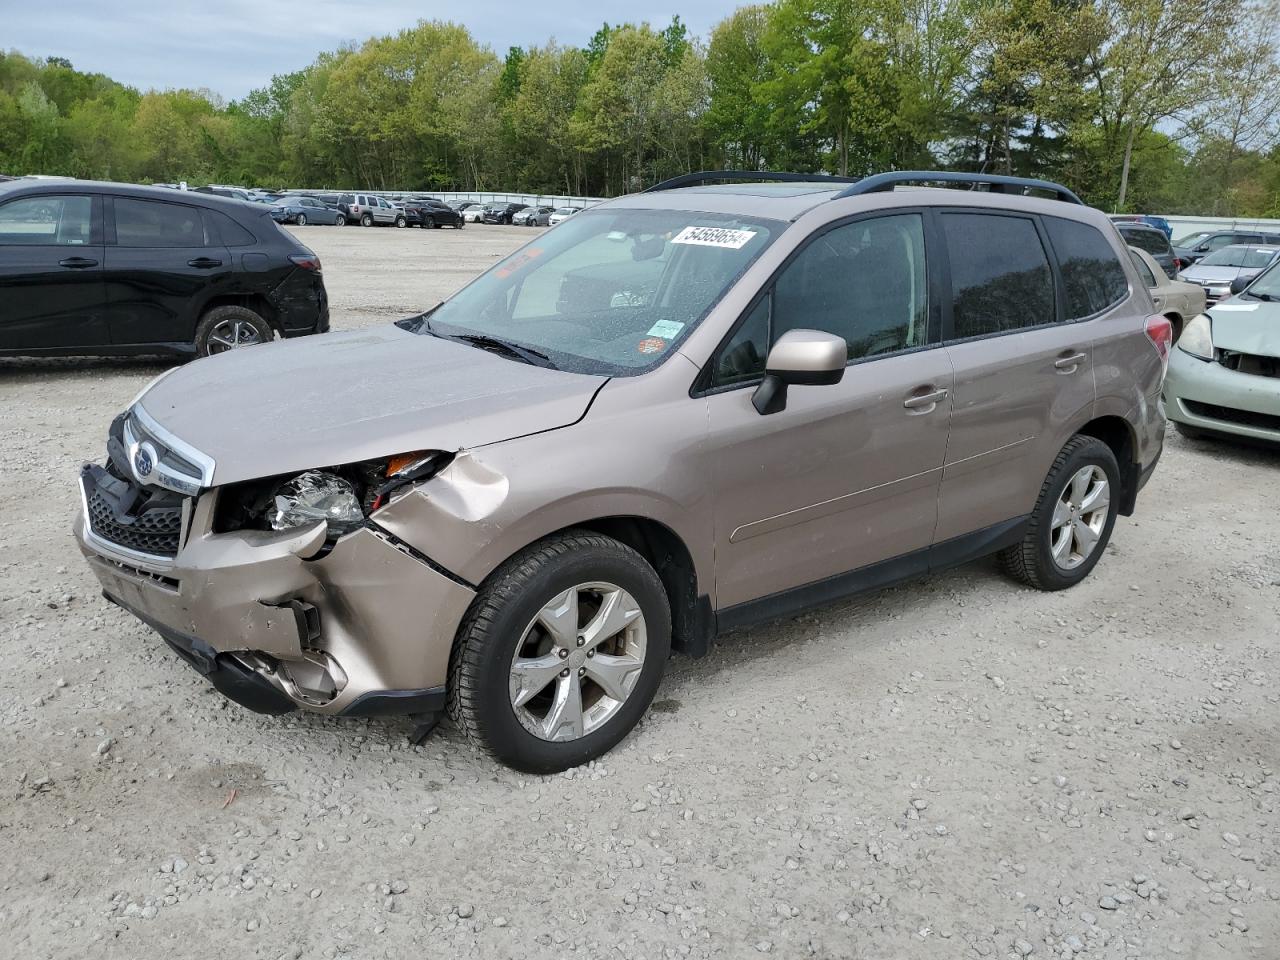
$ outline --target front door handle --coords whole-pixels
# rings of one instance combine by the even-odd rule
[[[221,260],[204,257],[200,257],[188,261],[189,266],[200,269],[210,269],[221,266],[223,262]]]
[[[907,397],[903,402],[903,406],[909,410],[917,410],[921,412],[930,412],[939,402],[947,397],[949,391],[944,388],[939,388],[923,394],[915,393]]]
[[[59,265],[66,268],[75,269],[82,269],[94,267],[98,265],[98,261],[94,259],[79,257],[69,257],[59,261]]]
[[[1055,361],[1054,365],[1057,370],[1066,373],[1074,373],[1077,368],[1087,359],[1086,354],[1079,352],[1062,356]]]

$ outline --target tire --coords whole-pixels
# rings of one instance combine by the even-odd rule
[[[422,229],[427,229],[430,227],[434,226],[433,220],[428,217],[422,219],[419,225]]]
[[[361,215],[360,222],[361,226],[368,227],[372,227],[374,223],[373,216],[369,213],[365,213]]]
[[[344,214],[338,213],[335,218],[334,225],[339,226],[345,226],[347,222]]]
[[[999,556],[1006,573],[1025,584],[1047,592],[1066,589],[1084,580],[1103,555],[1115,523],[1116,509],[1121,493],[1119,466],[1109,446],[1094,437],[1075,435],[1059,452],[1045,480],[1022,542],[1003,550]],[[1094,499],[1095,512],[1087,510],[1100,475],[1106,481],[1105,502],[1100,507]],[[1095,539],[1086,551],[1076,531],[1083,534],[1086,527]],[[1083,487],[1074,487],[1086,471],[1092,471]],[[1055,544],[1064,545],[1062,553],[1055,559]],[[1055,527],[1055,514],[1067,520]],[[1086,510],[1064,510],[1073,504]],[[1097,516],[1104,509],[1105,516]]]
[[[1211,435],[1208,431],[1176,421],[1170,420],[1175,430],[1184,438],[1195,440],[1201,440],[1209,438]]]
[[[204,315],[197,327],[195,338],[197,356],[205,357],[232,349],[272,341],[275,333],[262,316],[244,306],[228,305],[214,308]]]
[[[296,224],[299,226],[303,226],[307,225],[307,216],[303,213],[298,213],[296,220]]]
[[[394,223],[395,228],[404,228],[407,224],[407,220],[405,216],[400,215],[395,218]]]
[[[647,709],[659,685],[670,650],[670,613],[666,594],[655,571],[636,551],[609,537],[584,530],[572,530],[535,543],[506,562],[486,580],[460,626],[451,656],[448,710],[462,732],[491,757],[514,768],[531,773],[554,773],[589,761],[606,753],[630,732]],[[573,596],[590,604],[599,598],[587,588],[607,588],[601,595],[640,612],[619,632],[602,634],[600,648],[582,644],[583,637],[596,622],[597,611],[574,609],[560,644],[538,616],[556,600]],[[609,697],[590,673],[596,651],[608,645],[612,653],[641,663],[618,682],[629,683],[620,699]],[[528,702],[517,707],[512,696],[513,663],[519,652],[529,664],[546,659],[549,667],[529,671]],[[557,696],[572,688],[579,691],[578,733],[559,720],[575,715],[571,711],[557,712]],[[567,674],[557,670],[557,662],[568,662]]]

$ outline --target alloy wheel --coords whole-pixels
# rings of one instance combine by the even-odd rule
[[[208,340],[208,351],[210,355],[241,347],[259,344],[263,341],[254,325],[245,321],[228,319],[216,325],[210,333]]]
[[[511,661],[509,688],[511,706],[522,727],[539,739],[560,742],[577,740],[597,730],[613,718],[634,689],[644,667],[647,639],[645,619],[637,601],[626,591],[611,583],[591,582],[575,586],[553,597],[543,606],[522,634]]]
[[[1055,564],[1062,570],[1073,570],[1086,561],[1095,550],[1106,525],[1110,509],[1110,489],[1106,474],[1101,467],[1091,464],[1079,469],[1064,488],[1055,506],[1050,533],[1050,549]]]

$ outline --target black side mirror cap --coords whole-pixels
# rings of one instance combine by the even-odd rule
[[[1246,289],[1252,281],[1253,277],[1237,277],[1230,282],[1230,293],[1233,295],[1240,293]]]

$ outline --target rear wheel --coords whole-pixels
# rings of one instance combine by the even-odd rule
[[[338,213],[335,218],[334,225],[341,226],[345,226],[347,221],[345,217],[342,213]]]
[[[435,226],[431,217],[424,217],[421,221],[419,225],[422,229],[426,229],[430,227]]]
[[[395,227],[400,228],[404,228],[407,224],[407,218],[403,215],[399,215],[395,218],[394,223]]]
[[[657,690],[670,649],[670,613],[666,595],[654,569],[635,551],[613,539],[587,531],[573,531],[538,542],[507,562],[486,581],[459,629],[451,661],[449,711],[463,732],[480,747],[505,764],[530,772],[551,773],[588,762],[611,749],[638,723]]]
[[[1005,572],[1026,584],[1047,591],[1065,589],[1082,581],[1099,561],[1109,540],[1115,521],[1115,506],[1121,496],[1119,466],[1109,446],[1094,437],[1076,435],[1062,448],[1045,480],[1022,542],[1003,551],[1000,556]]]
[[[234,305],[229,305],[214,308],[206,313],[197,328],[195,339],[197,354],[203,357],[242,347],[255,345],[273,340],[274,334],[269,324],[257,313],[245,307]]]

